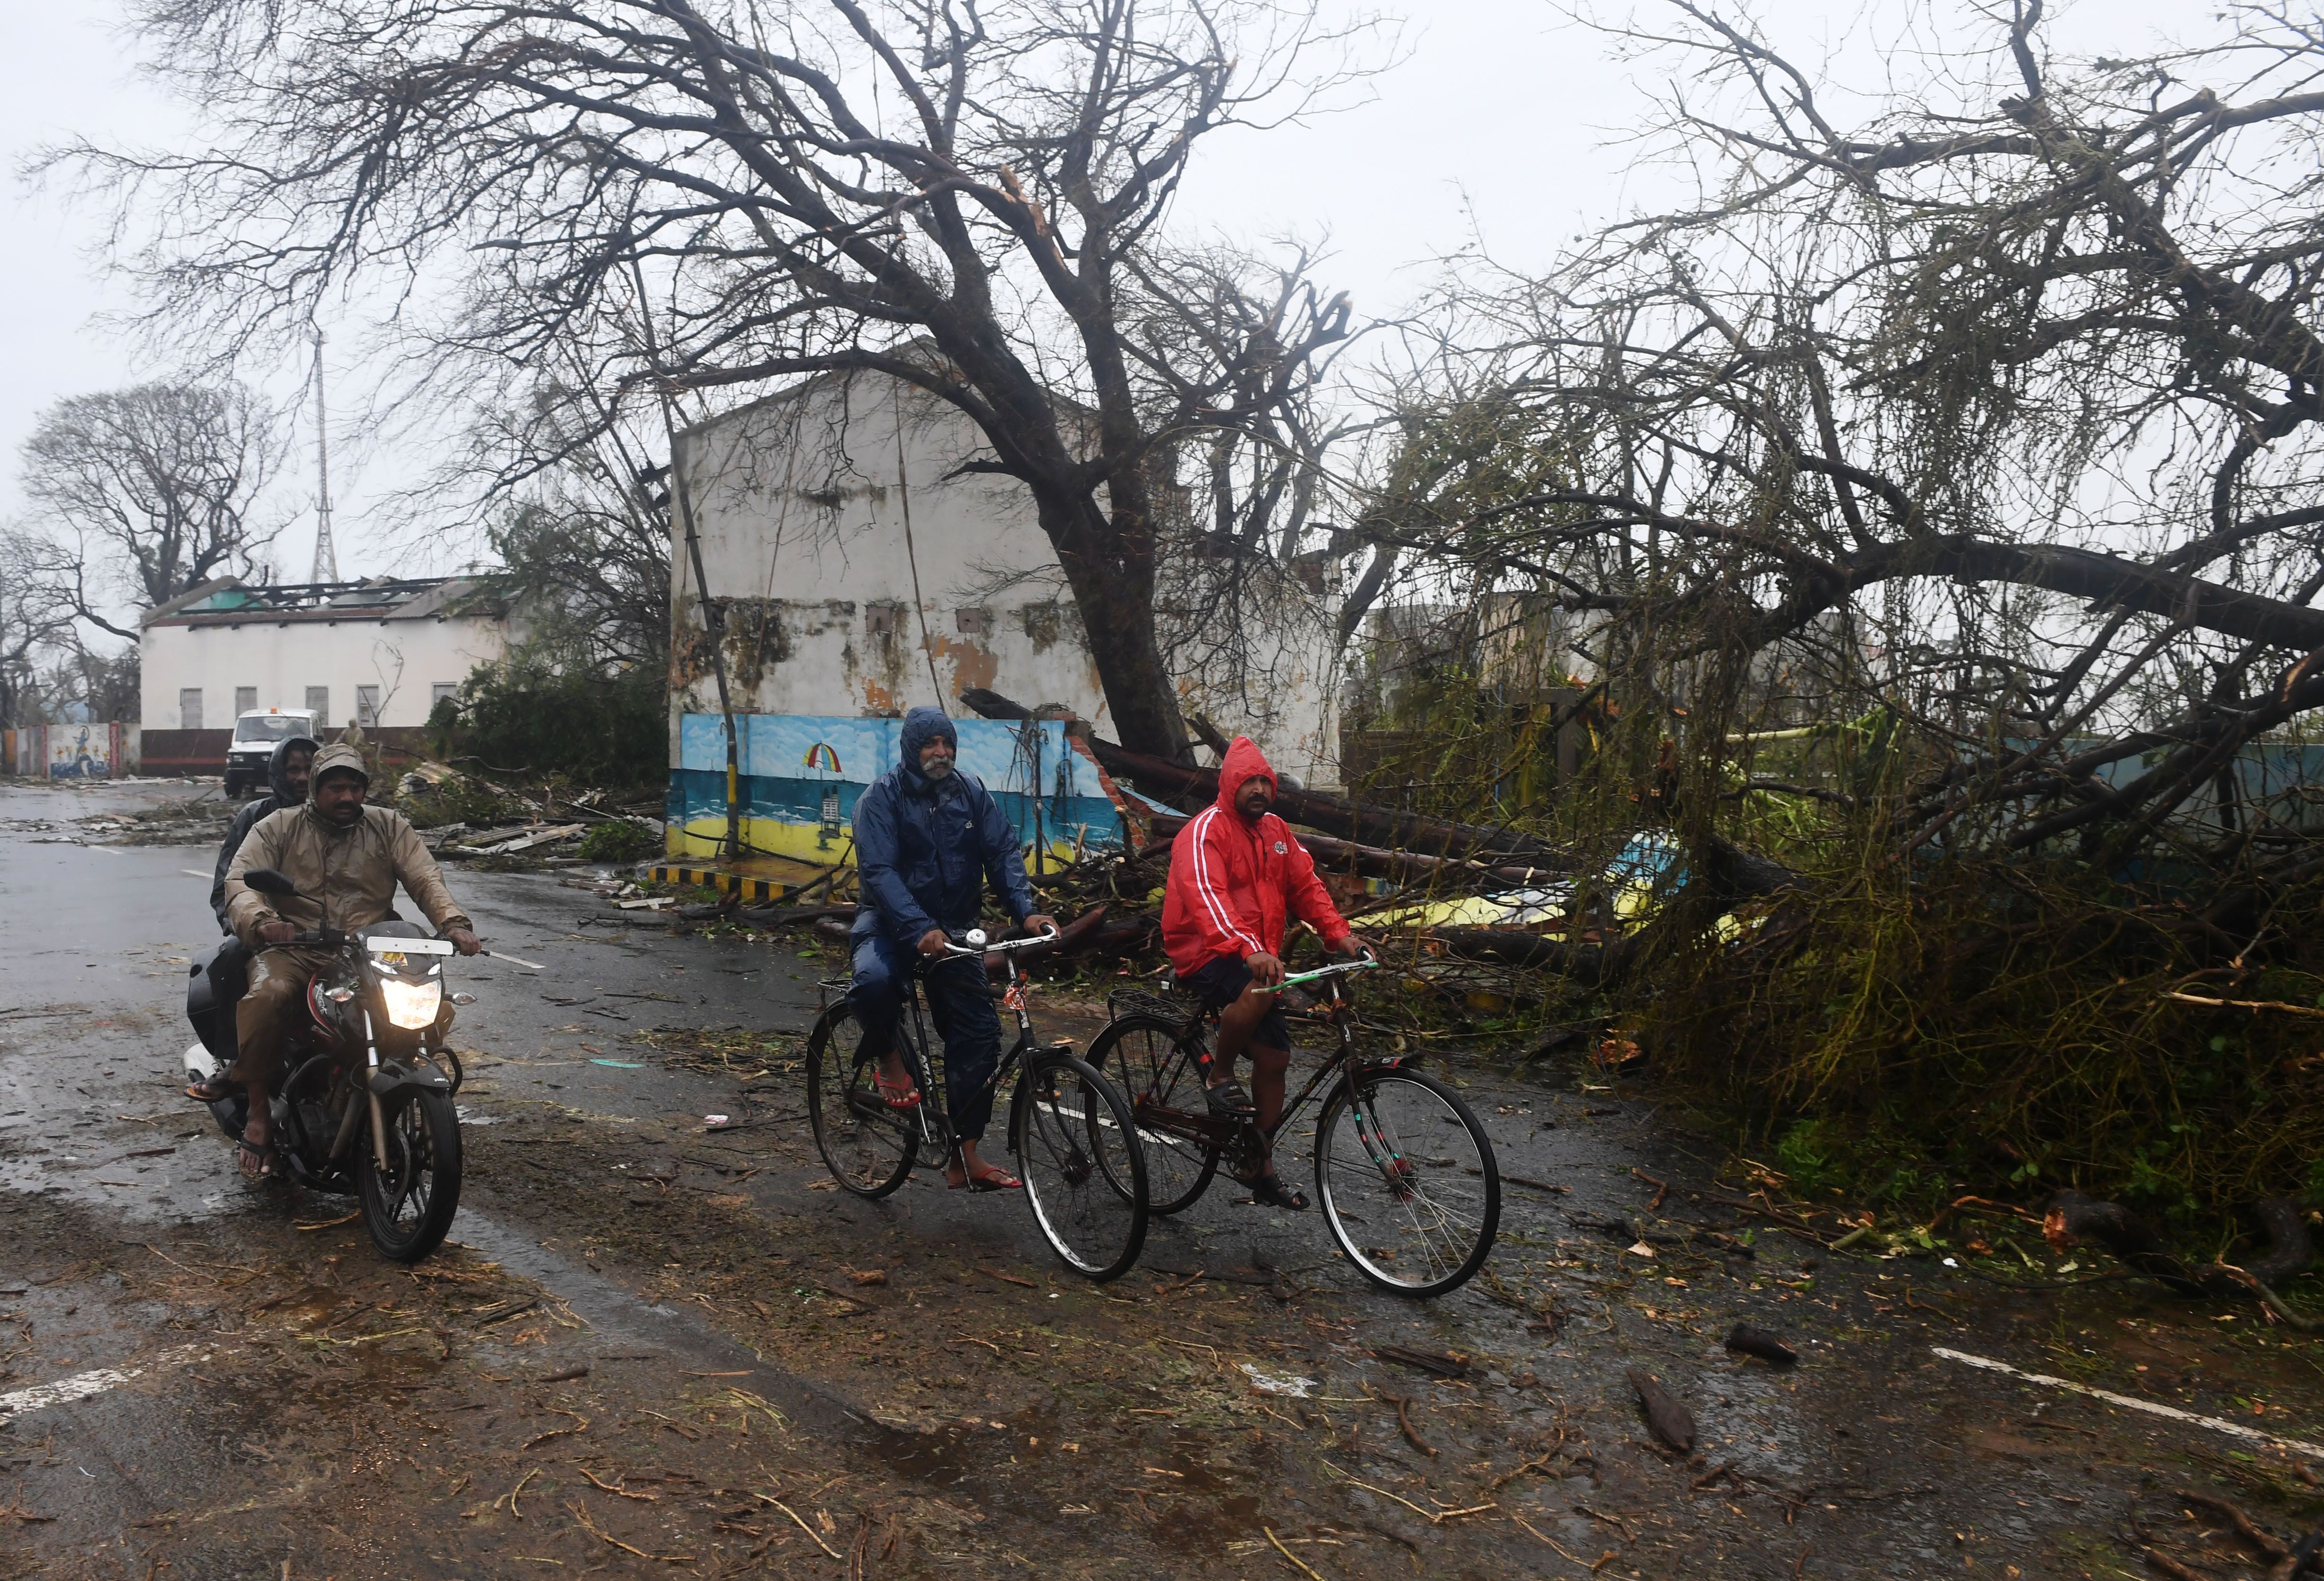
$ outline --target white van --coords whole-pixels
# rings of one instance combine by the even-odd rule
[[[317,717],[311,710],[271,708],[243,713],[238,717],[227,755],[225,774],[225,795],[231,800],[247,790],[266,789],[268,782],[268,766],[276,743],[295,736],[317,737]]]

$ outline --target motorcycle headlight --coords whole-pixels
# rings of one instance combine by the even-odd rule
[[[439,977],[417,981],[384,975],[379,983],[387,1018],[393,1026],[409,1030],[423,1030],[433,1025],[440,1012],[443,983]]]

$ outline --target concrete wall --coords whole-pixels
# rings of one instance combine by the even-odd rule
[[[203,729],[231,730],[236,713],[236,689],[254,689],[256,707],[304,707],[309,687],[327,688],[327,722],[334,732],[355,718],[358,686],[378,687],[380,725],[414,728],[425,723],[432,704],[432,686],[462,683],[476,665],[499,657],[503,650],[503,627],[489,618],[459,616],[410,620],[251,620],[235,623],[149,625],[141,636],[142,723],[157,733],[181,727],[180,691],[198,688],[203,692]]]
[[[1022,486],[1009,479],[956,469],[988,451],[975,428],[943,403],[886,378],[832,376],[726,415],[680,437],[678,458],[697,525],[708,588],[727,606],[729,675],[741,714],[881,716],[939,699],[956,716],[963,689],[986,687],[1029,705],[1060,703],[1111,735],[1109,712],[1069,590]],[[1190,660],[1181,688],[1188,706],[1231,733],[1251,733],[1280,767],[1311,784],[1337,783],[1333,676],[1323,625],[1298,598],[1274,602],[1264,628],[1249,633],[1278,661],[1267,684],[1243,690]],[[672,547],[677,641],[671,700],[673,769],[679,765],[678,719],[717,710],[716,690],[682,536]]]

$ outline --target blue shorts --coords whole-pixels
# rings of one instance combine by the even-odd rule
[[[1235,1002],[1252,985],[1253,974],[1244,959],[1229,954],[1215,958],[1194,971],[1177,979],[1180,985],[1196,995],[1206,1009],[1220,1009]],[[1253,1043],[1288,1052],[1292,1045],[1279,993],[1253,1034]]]

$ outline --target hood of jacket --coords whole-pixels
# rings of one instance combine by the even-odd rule
[[[921,705],[908,711],[900,731],[899,747],[900,763],[908,786],[919,794],[928,794],[933,788],[919,772],[919,754],[929,742],[940,739],[951,744],[956,755],[958,751],[957,731],[952,720],[937,707]]]
[[[320,752],[320,744],[311,737],[294,735],[277,744],[270,756],[267,772],[272,797],[278,808],[297,806],[306,799],[303,792],[293,792],[286,781],[286,766],[289,754],[294,750],[303,750],[312,754]]]
[[[1253,778],[1263,777],[1279,790],[1280,781],[1258,746],[1248,736],[1237,735],[1231,744],[1220,767],[1217,805],[1223,811],[1241,818],[1235,805],[1235,798],[1245,783]]]
[[[371,781],[371,772],[361,753],[355,748],[344,743],[337,743],[324,747],[317,753],[310,765],[309,786],[317,785],[327,772],[337,771],[352,771],[360,776],[367,786]]]

